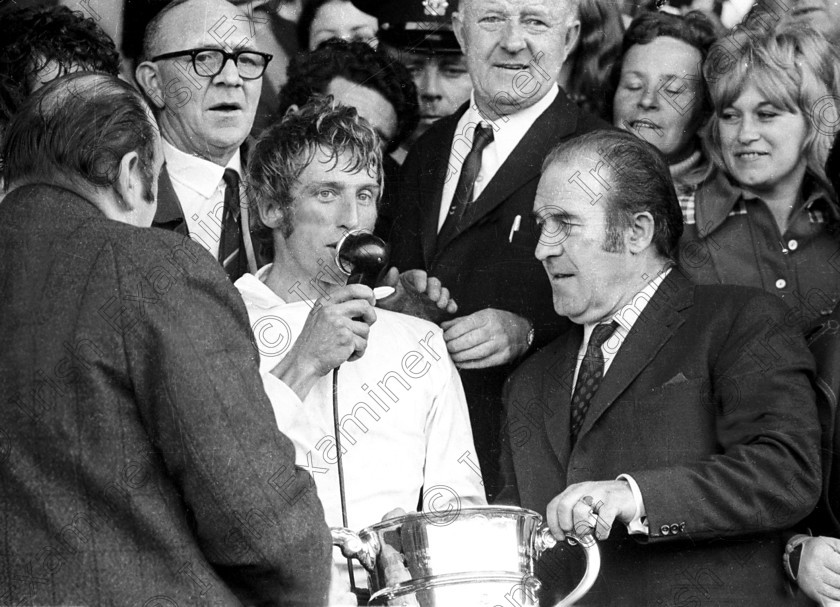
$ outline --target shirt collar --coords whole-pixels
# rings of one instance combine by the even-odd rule
[[[221,166],[205,159],[183,152],[163,139],[162,145],[168,173],[173,180],[197,193],[206,199],[210,199],[222,181],[224,171],[228,168],[235,170],[241,179],[241,156],[238,148],[226,166]]]
[[[729,178],[724,171],[717,169],[711,175],[706,183],[698,190],[695,208],[696,221],[704,236],[710,234],[724,222],[739,200],[748,200],[758,198],[746,192]],[[803,184],[803,189],[806,194],[803,205],[804,209],[811,209],[815,205],[828,212],[832,218],[840,219],[840,214],[834,205],[830,203],[830,193],[814,178],[810,174],[806,173]]]
[[[616,312],[608,319],[596,323],[584,324],[584,344],[588,342],[594,327],[600,324],[615,321],[618,325],[615,331],[623,340],[630,331],[657,290],[659,286],[672,270],[673,266],[669,265],[649,281],[644,288],[637,293],[631,300]]]
[[[510,154],[537,119],[555,100],[559,93],[559,86],[555,84],[547,94],[533,105],[508,115],[500,116],[494,120],[483,117],[479,111],[475,99],[475,92],[471,93],[470,105],[466,114],[467,119],[466,124],[478,124],[482,122],[491,125],[494,131],[494,138],[493,142],[500,157],[505,157]]]
[[[278,305],[287,303],[269,287],[264,282],[273,264],[269,263],[259,269],[256,274],[245,273],[234,283],[235,287],[239,290],[243,297],[253,306],[260,309],[269,310]]]

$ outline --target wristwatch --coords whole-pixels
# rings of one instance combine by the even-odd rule
[[[798,535],[793,538],[787,543],[783,557],[784,568],[787,574],[793,581],[797,580],[802,550],[804,542],[810,538],[810,536],[804,535]]]

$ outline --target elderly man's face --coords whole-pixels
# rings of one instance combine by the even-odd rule
[[[792,10],[785,12],[785,20],[806,24],[823,33],[833,44],[840,44],[840,0],[794,0]]]
[[[159,106],[162,98],[163,110],[158,119],[165,139],[184,152],[195,154],[222,165],[226,164],[246,138],[252,126],[261,90],[262,78],[247,81],[239,75],[237,67],[231,59],[227,61],[221,73],[213,77],[200,76],[195,73],[189,56],[160,60],[150,64],[157,70],[157,98],[153,101]],[[174,8],[166,17],[153,49],[153,55],[200,48],[216,48],[230,52],[234,50],[257,50],[245,15],[234,6],[219,0],[197,0]]]
[[[633,272],[628,265],[630,254],[625,247],[616,247],[619,251],[611,252],[605,249],[607,231],[606,192],[598,191],[601,196],[596,202],[578,183],[574,175],[587,175],[589,170],[597,164],[597,158],[588,158],[584,154],[579,159],[554,162],[544,173],[539,183],[534,205],[534,213],[541,233],[535,255],[542,262],[549,277],[553,293],[554,308],[559,315],[569,317],[573,322],[581,324],[601,321],[617,311],[626,302],[626,286]]]
[[[335,259],[337,244],[347,232],[358,229],[372,231],[377,217],[377,203],[380,193],[379,179],[363,170],[351,172],[345,168],[352,163],[352,158],[346,154],[339,157],[336,163],[322,150],[318,150],[309,164],[302,172],[293,189],[292,232],[283,239],[275,239],[275,258],[283,267],[283,272],[307,284],[310,279],[319,278],[322,282],[338,286],[333,279],[335,272],[323,272],[322,265]]]
[[[461,0],[460,12],[453,14],[453,28],[466,57],[479,109],[491,119],[496,115],[506,115],[532,105],[544,97],[556,83],[561,67],[577,38],[580,25],[569,0]]]

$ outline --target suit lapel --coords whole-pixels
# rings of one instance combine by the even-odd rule
[[[183,211],[179,200],[175,191],[167,170],[165,162],[161,169],[158,181],[158,204],[155,216],[153,222],[153,226],[177,232],[184,235],[188,235],[188,230]]]
[[[422,244],[425,267],[430,269],[437,247],[438,223],[442,201],[443,189],[447,179],[447,170],[451,148],[458,122],[466,111],[469,104],[464,104],[452,115],[443,119],[444,123],[430,146],[432,153],[422,173],[424,180],[428,180],[429,187],[425,188],[421,183],[419,193],[421,200],[420,206],[423,224],[422,229]]]
[[[570,449],[570,412],[571,392],[578,353],[583,337],[583,326],[574,324],[571,329],[557,339],[558,349],[552,368],[547,369],[542,379],[541,402],[546,404],[543,407],[546,431],[549,441],[564,471],[567,467]]]
[[[561,90],[552,104],[537,119],[508,157],[479,196],[465,213],[465,226],[459,231],[454,233],[447,239],[436,244],[438,254],[451,242],[475,225],[480,223],[485,217],[521,187],[540,175],[543,161],[553,147],[562,139],[576,131],[579,111]]]
[[[693,284],[674,268],[661,284],[629,332],[592,400],[578,436],[578,443],[605,412],[651,362],[664,345],[684,321],[681,311],[693,304]]]

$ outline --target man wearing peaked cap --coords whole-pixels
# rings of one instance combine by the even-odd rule
[[[559,334],[566,321],[554,314],[543,268],[533,256],[538,238],[529,220],[543,159],[559,141],[607,124],[579,110],[556,82],[569,50],[575,46],[580,26],[575,0],[463,0],[450,2],[452,29],[462,49],[473,87],[471,99],[450,116],[437,121],[412,147],[401,169],[399,204],[395,205],[390,241],[393,247],[392,262],[402,271],[419,268],[442,280],[459,305],[459,317],[441,324],[449,352],[460,369],[468,401],[478,456],[489,500],[500,487],[497,475],[500,447],[502,383],[524,356]]]
[[[469,97],[472,86],[461,49],[453,32],[451,20],[458,1],[435,0],[352,0],[359,9],[376,16],[380,21],[379,39],[385,49],[405,65],[412,73],[418,92],[418,102],[421,120],[410,141],[415,141],[433,122],[456,111]],[[397,156],[401,161],[407,152],[407,147]]]

